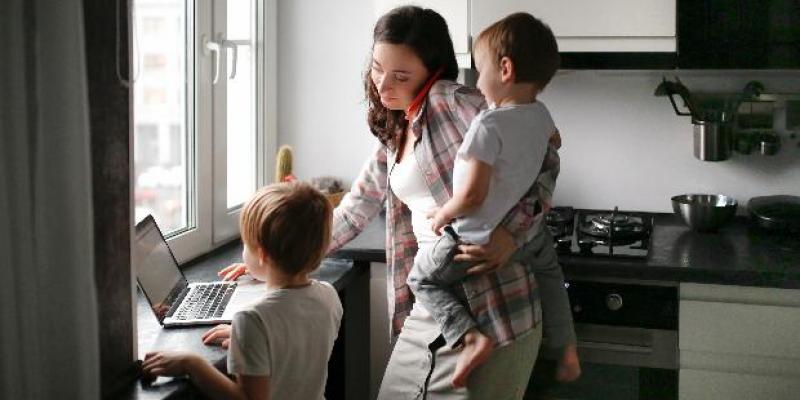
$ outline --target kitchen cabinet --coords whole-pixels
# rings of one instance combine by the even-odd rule
[[[460,68],[471,68],[471,40],[492,23],[514,12],[525,11],[540,18],[550,26],[556,36],[562,57],[562,68],[587,69],[619,68],[623,69],[670,68],[674,65],[676,46],[675,25],[676,27],[675,0],[619,0],[612,2],[600,2],[589,0],[568,0],[557,2],[542,0],[423,0],[410,3],[434,9],[444,17],[448,24]],[[391,8],[408,3],[396,0],[375,0],[376,19]]]
[[[562,60],[561,69],[666,69],[674,67],[676,47],[676,9],[674,0],[625,0],[599,2],[590,0],[568,0],[556,2],[544,0],[472,0],[470,12],[470,34],[474,37],[493,22],[511,13],[521,11],[528,12],[541,19],[551,27],[557,39]]]
[[[681,283],[680,288],[679,317],[679,348],[680,354],[679,395],[680,399],[746,399],[757,398],[786,399],[795,398],[800,388],[800,342],[796,339],[800,331],[800,290],[747,287],[742,286]]]
[[[677,0],[678,67],[684,69],[800,69],[800,8],[796,0],[731,1],[727,0]]]
[[[556,36],[561,52],[676,52],[675,23],[675,0],[622,0],[612,1],[574,0],[553,1],[543,0],[471,0],[470,34],[475,36],[492,23],[512,13],[521,11],[528,12],[541,19],[550,26]]]

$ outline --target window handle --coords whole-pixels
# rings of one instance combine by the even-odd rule
[[[205,38],[203,38],[204,45],[203,50],[204,54],[208,55],[210,53],[212,57],[213,79],[212,84],[216,85],[219,79],[220,63],[220,59],[222,47],[220,43],[225,41],[221,39],[219,43]]]
[[[203,40],[205,43],[203,50],[206,55],[211,54],[213,66],[213,84],[216,85],[219,80],[220,65],[223,54],[227,54],[227,49],[232,50],[231,69],[229,75],[229,79],[234,79],[237,71],[238,51],[238,45],[250,45],[249,41],[238,40],[230,40],[224,39],[222,35],[219,35],[217,41],[208,40],[204,36]]]
[[[237,49],[238,47],[235,41],[226,40],[222,40],[222,49],[232,49],[232,57],[231,70],[229,74],[229,79],[234,79],[236,75],[237,65],[237,53],[238,53]]]

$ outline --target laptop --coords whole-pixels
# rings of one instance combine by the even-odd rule
[[[149,215],[136,225],[133,249],[133,256],[138,284],[160,324],[165,327],[209,325],[231,322],[234,313],[257,298],[259,293],[252,289],[256,286],[244,284],[245,290],[239,283],[228,281],[189,283],[180,268],[160,229],[152,216]]]

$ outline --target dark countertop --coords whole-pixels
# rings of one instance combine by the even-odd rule
[[[160,326],[143,295],[139,290],[137,308],[138,358],[143,359],[146,353],[157,350],[178,350],[198,353],[213,363],[224,363],[227,351],[218,346],[207,346],[202,343],[201,336],[211,326],[165,329]],[[234,262],[241,262],[241,243],[234,242],[214,251],[209,255],[185,265],[183,271],[190,282],[219,280],[216,274],[220,269]],[[152,384],[147,384],[137,381],[135,385],[123,398],[142,399],[159,399],[193,393],[193,387],[186,378],[174,378],[160,377]],[[358,273],[351,260],[332,258],[326,258],[318,270],[311,277],[321,281],[330,282],[338,291],[342,291]]]
[[[750,230],[746,217],[738,217],[715,233],[700,233],[691,231],[676,215],[664,213],[657,215],[650,245],[651,249],[648,259],[614,260],[567,255],[558,256],[567,279],[622,279],[673,282],[688,282],[785,288],[800,288],[800,239],[783,235],[767,234]],[[334,255],[338,257],[375,262],[385,262],[385,218],[376,219],[354,240]]]

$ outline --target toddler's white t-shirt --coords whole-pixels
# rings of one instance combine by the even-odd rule
[[[550,135],[555,132],[555,125],[548,110],[543,103],[537,101],[532,103],[504,106],[483,111],[474,118],[457,153],[453,174],[453,192],[456,193],[466,180],[467,164],[468,159],[475,158],[493,167],[489,190],[486,198],[481,207],[474,212],[456,219],[452,226],[463,241],[478,244],[485,244],[489,239],[491,233],[510,210],[530,188],[539,173],[547,151]]]

